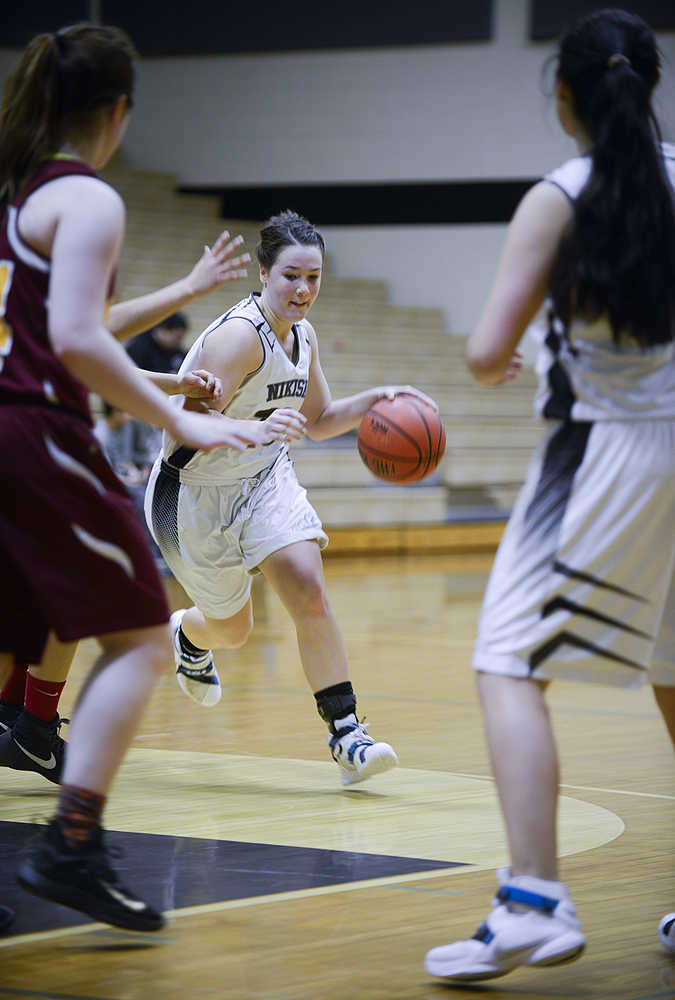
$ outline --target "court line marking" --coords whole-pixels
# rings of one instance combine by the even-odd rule
[[[663,793],[648,793],[636,791],[592,786],[582,786],[564,783],[559,784],[559,789],[571,789],[579,791],[592,791],[620,795],[661,799],[671,801],[675,801],[675,795],[670,795]],[[441,772],[463,777],[495,783],[495,779],[489,775],[483,775],[460,772]]]
[[[368,879],[336,885],[323,886],[204,904],[173,910],[165,910],[165,916],[173,920],[193,916],[198,916],[246,907],[299,900],[316,896],[419,881],[463,873],[489,870],[494,866],[463,864],[458,866],[395,876]],[[117,929],[107,924],[98,922],[72,927],[60,928],[0,939],[0,949],[20,945],[45,942],[104,929],[114,933]],[[160,944],[162,939],[140,931],[136,937],[151,944],[153,940]],[[131,932],[125,929],[118,929],[128,937]]]

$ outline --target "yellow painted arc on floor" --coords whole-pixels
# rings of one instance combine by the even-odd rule
[[[340,784],[336,766],[330,762],[132,748],[123,766],[106,809],[106,827],[115,830],[419,858],[493,868],[507,863],[506,846],[494,783],[481,778],[438,771],[399,768],[345,791]],[[625,827],[619,816],[604,808],[563,794],[559,812],[559,854],[564,856],[596,848],[618,837]],[[4,798],[0,819],[34,822],[35,800],[21,795],[21,789],[33,786],[37,776],[8,771],[4,776]]]

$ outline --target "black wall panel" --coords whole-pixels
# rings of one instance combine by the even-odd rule
[[[285,4],[276,0],[256,0],[248,4],[233,1],[193,0],[187,5],[171,5],[162,0],[103,0],[104,19],[127,28],[143,56],[213,54],[426,44],[485,39],[490,37],[492,18],[492,0],[473,0],[469,3],[457,3],[446,0],[418,0],[414,3],[397,0],[326,0],[313,4]]]
[[[226,188],[212,187],[208,188],[182,187],[184,193],[221,194],[221,216],[230,219],[260,220],[288,208],[298,211],[319,225],[427,225],[444,224],[467,225],[505,223],[509,221],[518,203],[536,178],[531,179],[408,183],[301,185]]]
[[[63,26],[88,19],[90,6],[87,0],[30,0],[25,4],[9,3],[4,7],[0,21],[0,48],[23,48],[32,37],[43,32],[53,32]]]
[[[188,3],[171,3],[166,0],[100,0],[102,22],[121,26],[130,34],[142,56],[178,56],[363,47],[398,46],[486,40],[491,37],[493,0],[458,2],[447,0],[345,0],[287,5],[277,0],[256,0],[248,4],[232,0],[192,0]],[[13,6],[10,17],[0,19],[0,47],[23,47],[34,34],[86,19],[93,6],[88,0],[31,0],[25,7]]]
[[[577,17],[605,7],[618,7],[640,16],[649,23],[655,31],[675,31],[675,0],[626,0],[626,2],[609,2],[604,3],[591,0],[531,0],[530,36],[536,40],[544,40],[559,36]]]

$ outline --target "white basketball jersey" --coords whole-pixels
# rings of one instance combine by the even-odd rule
[[[180,368],[180,375],[203,366],[199,359],[206,339],[232,319],[245,320],[253,326],[258,334],[264,355],[261,366],[240,385],[224,412],[233,419],[263,420],[276,408],[301,409],[306,395],[311,361],[311,344],[305,322],[301,321],[293,325],[294,343],[293,358],[289,358],[265,318],[259,304],[259,293],[252,293],[213,322],[195,341]],[[286,443],[276,442],[260,447],[250,447],[240,453],[230,448],[219,448],[207,453],[184,447],[165,431],[163,437],[162,458],[180,471],[180,482],[197,484],[227,484],[255,476],[273,464],[288,447]],[[184,396],[174,396],[171,402],[182,407]]]
[[[608,319],[602,316],[591,322],[576,317],[566,332],[559,319],[551,314],[549,302],[549,323],[543,328],[532,328],[532,333],[541,345],[535,368],[540,380],[535,402],[536,414],[549,418],[585,421],[604,420],[671,419],[675,417],[675,342],[644,348],[625,337],[616,348]],[[574,202],[589,179],[592,165],[590,156],[573,158],[543,178],[556,185]],[[663,143],[665,172],[675,190],[675,144]]]

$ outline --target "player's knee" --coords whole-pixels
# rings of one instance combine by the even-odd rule
[[[320,618],[326,617],[331,613],[323,579],[318,576],[310,575],[303,578],[301,585],[295,589],[293,604],[295,617]]]

